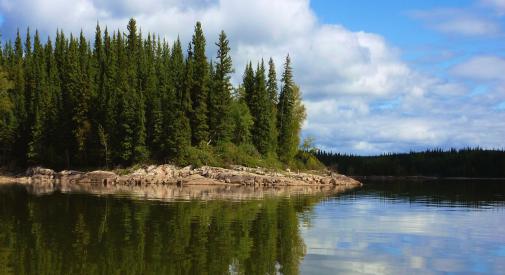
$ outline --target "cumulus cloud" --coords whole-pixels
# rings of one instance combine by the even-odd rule
[[[418,149],[449,144],[474,145],[477,140],[482,141],[484,146],[503,146],[502,139],[492,136],[488,139],[481,138],[482,127],[465,128],[468,134],[460,134],[462,122],[458,124],[463,109],[447,105],[451,98],[456,98],[467,92],[466,86],[421,74],[402,60],[400,50],[391,45],[380,35],[367,32],[353,32],[341,25],[333,24],[322,24],[311,9],[309,0],[264,0],[246,1],[224,0],[134,0],[122,1],[76,0],[0,0],[0,12],[4,17],[1,33],[10,37],[17,27],[35,26],[44,34],[52,34],[58,28],[77,33],[82,27],[87,36],[92,37],[97,20],[111,29],[124,28],[129,17],[135,17],[144,32],[155,32],[170,40],[180,36],[185,44],[190,41],[195,21],[202,21],[207,38],[209,57],[215,56],[215,41],[220,30],[224,29],[230,38],[234,65],[237,71],[232,79],[236,84],[240,81],[243,68],[247,62],[273,57],[276,62],[279,76],[284,56],[289,53],[292,57],[296,83],[301,85],[308,112],[308,120],[304,127],[303,135],[313,135],[322,148],[365,154]],[[468,114],[470,121],[481,121]],[[374,108],[381,101],[383,108]]]

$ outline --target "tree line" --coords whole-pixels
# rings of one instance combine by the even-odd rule
[[[104,30],[97,24],[94,42],[89,41],[81,31],[80,36],[67,35],[61,30],[57,30],[54,44],[49,36],[44,44],[37,30],[32,38],[29,28],[23,40],[19,32],[14,41],[6,41],[0,51],[0,164],[20,166],[33,165],[45,165],[56,168],[109,166],[118,165],[126,166],[145,161],[172,162],[179,164],[204,163],[230,152],[270,160],[277,163],[290,164],[298,153],[299,136],[305,112],[299,87],[295,84],[289,54],[286,58],[280,82],[277,76],[274,61],[270,58],[267,64],[262,60],[255,65],[250,61],[244,70],[243,81],[237,88],[232,85],[230,79],[234,71],[227,35],[222,31],[216,44],[218,49],[215,58],[206,57],[206,39],[200,23],[196,23],[193,36],[184,54],[180,39],[170,43],[149,32],[145,37],[139,30],[135,20],[130,18],[126,33],[120,30]]]
[[[504,178],[505,178],[505,150],[486,150],[479,148],[467,148],[458,150],[452,149],[445,151],[440,149],[428,150],[421,152],[400,153],[392,154],[385,154],[378,156],[359,156],[344,154],[321,151],[315,153],[317,158],[326,165],[331,167],[341,173],[348,175],[371,176],[371,175],[398,176],[415,176],[460,177]]]

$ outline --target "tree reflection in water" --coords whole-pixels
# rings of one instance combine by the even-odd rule
[[[272,274],[279,272],[286,274],[295,274],[299,272],[299,264],[305,254],[305,246],[300,234],[298,217],[300,213],[309,211],[324,195],[310,196],[277,197],[237,202],[220,200],[208,201],[195,200],[165,203],[112,197],[96,197],[85,195],[56,193],[51,195],[35,196],[28,194],[24,189],[12,186],[0,188],[0,274],[224,274],[228,273],[243,274]]]

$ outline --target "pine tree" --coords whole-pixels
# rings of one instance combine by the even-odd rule
[[[205,46],[206,44],[204,34],[200,22],[197,22],[192,40],[193,52],[193,56],[191,62],[193,66],[193,76],[191,89],[192,107],[193,110],[191,122],[192,134],[192,141],[193,145],[198,145],[202,142],[208,142],[209,135],[208,118],[208,112],[207,108],[208,96],[209,72],[208,63],[205,53]]]
[[[221,31],[219,38],[219,42],[215,44],[218,48],[217,58],[218,62],[215,68],[215,74],[213,78],[213,89],[210,94],[209,119],[210,123],[211,135],[214,139],[216,143],[229,141],[231,137],[230,107],[231,101],[231,94],[232,86],[230,80],[233,72],[231,55],[229,54],[230,50],[229,42],[224,31]]]

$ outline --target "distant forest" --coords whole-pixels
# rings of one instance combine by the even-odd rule
[[[446,151],[440,149],[421,152],[417,152],[390,154],[385,154],[378,156],[358,156],[320,151],[316,153],[317,158],[326,165],[344,174],[349,175],[369,176],[373,175],[382,176],[424,176],[447,177],[471,177],[494,178],[505,178],[505,151],[501,150],[485,150],[478,148],[472,149],[471,148],[459,150],[453,149]]]
[[[215,164],[232,163],[248,165],[289,165],[304,153],[299,151],[301,125],[305,117],[305,110],[301,100],[301,93],[294,81],[289,54],[286,58],[281,78],[277,78],[274,62],[271,58],[266,65],[262,59],[255,66],[249,61],[244,71],[242,84],[234,88],[230,81],[233,68],[228,38],[223,30],[219,36],[215,58],[206,57],[206,40],[200,22],[196,23],[192,40],[184,53],[179,39],[170,43],[151,33],[143,34],[138,31],[135,19],[130,19],[126,31],[102,29],[97,24],[94,42],[90,42],[82,32],[77,36],[57,30],[54,44],[50,37],[43,43],[37,30],[32,38],[29,28],[23,40],[19,32],[13,42],[7,41],[0,47],[0,165],[9,166],[45,165],[53,168],[126,166],[147,161],[154,162],[173,162],[179,164]]]

